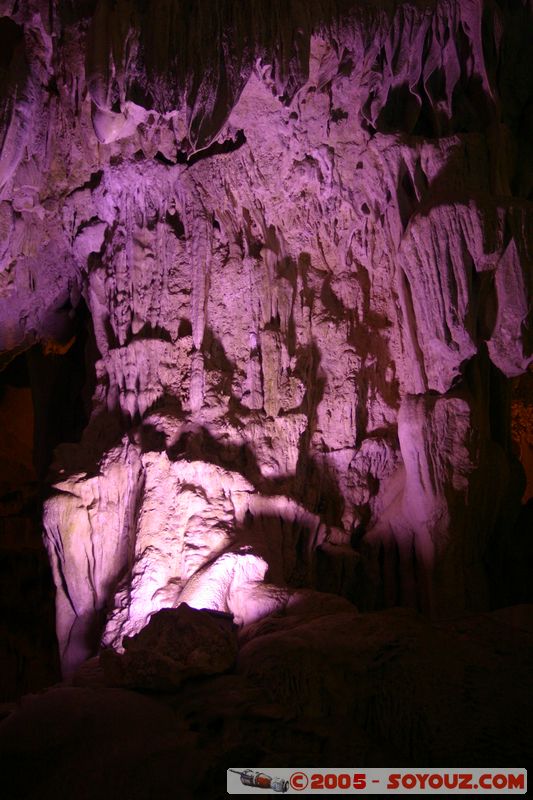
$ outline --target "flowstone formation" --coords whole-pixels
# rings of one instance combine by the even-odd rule
[[[296,591],[311,588],[343,595],[364,610],[407,604],[435,617],[490,607],[526,483],[510,438],[510,379],[526,371],[531,361],[533,71],[526,69],[532,29],[531,4],[448,0],[393,3],[281,1],[157,3],[157,11],[142,0],[42,3],[1,2],[0,35],[9,45],[2,49],[0,348],[13,355],[39,342],[57,357],[74,345],[80,314],[90,321],[85,361],[95,369],[91,416],[80,441],[56,447],[43,525],[57,590],[57,629],[64,669],[68,672],[103,645],[121,650],[123,637],[138,634],[154,612],[181,604],[230,613],[245,626],[288,604]]]

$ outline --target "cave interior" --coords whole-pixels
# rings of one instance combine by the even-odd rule
[[[156,798],[224,798],[228,767],[524,766],[532,762],[533,552],[533,6],[530,0],[163,0],[0,0],[0,762],[7,798]]]

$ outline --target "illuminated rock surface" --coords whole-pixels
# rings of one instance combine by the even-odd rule
[[[65,677],[104,646],[123,651],[122,637],[139,635],[155,612],[181,603],[231,614],[245,632],[309,597],[337,596],[363,613],[393,606],[410,606],[436,621],[533,599],[528,581],[532,550],[527,531],[532,509],[520,506],[527,479],[512,447],[510,409],[512,385],[532,362],[533,138],[530,4],[448,0],[389,3],[281,0],[163,2],[155,9],[140,0],[4,3],[0,8],[0,366],[27,350],[35,410],[35,457],[39,478],[46,481],[45,540],[56,585],[57,637]],[[515,434],[526,468],[530,459],[524,398],[514,410]],[[241,650],[239,670],[271,663],[252,639]],[[353,611],[354,640],[367,637],[366,622]],[[335,652],[342,619],[328,622]],[[385,625],[415,618],[384,614]],[[278,646],[292,653],[286,630]]]
[[[202,603],[201,571],[210,562],[210,581],[224,580],[225,590],[208,592],[207,605],[228,612],[239,581],[284,586],[317,586],[316,553],[329,562],[326,588],[346,594],[362,608],[404,603],[438,616],[491,605],[491,547],[514,523],[523,486],[509,443],[507,377],[519,376],[531,360],[531,164],[527,150],[527,99],[532,78],[516,71],[530,19],[525,5],[513,13],[490,4],[482,15],[477,3],[401,4],[395,11],[348,4],[312,5],[255,3],[253,15],[221,2],[212,18],[196,6],[187,26],[177,5],[152,16],[139,4],[123,2],[85,13],[56,8],[52,15],[12,8],[2,25],[19,27],[4,81],[19,86],[16,103],[6,107],[3,204],[2,347],[14,350],[40,339],[65,348],[71,340],[78,305],[86,303],[94,333],[95,385],[91,419],[80,444],[61,446],[54,457],[56,494],[45,505],[46,536],[57,585],[58,633],[66,671],[103,641],[119,647],[121,636],[139,631],[151,612],[182,600]]]

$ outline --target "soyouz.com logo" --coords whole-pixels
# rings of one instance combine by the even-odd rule
[[[503,794],[514,794],[525,795],[527,791],[527,770],[520,768],[512,769],[488,768],[482,769],[388,768],[368,770],[350,768],[342,769],[246,768],[227,769],[227,794],[347,794],[478,794],[499,796]]]

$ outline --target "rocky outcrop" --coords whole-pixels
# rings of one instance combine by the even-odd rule
[[[401,602],[437,616],[491,605],[494,545],[517,517],[523,487],[510,443],[508,382],[532,361],[531,323],[531,74],[519,70],[532,25],[528,6],[441,0],[437,3],[289,2],[162,4],[156,15],[142,2],[32,3],[4,3],[3,31],[14,44],[3,68],[4,102],[0,224],[4,233],[0,281],[0,347],[11,351],[37,341],[64,349],[76,334],[76,311],[86,302],[97,348],[92,416],[80,443],[57,448],[43,522],[57,587],[58,635],[67,672],[102,643],[120,648],[121,638],[139,632],[153,612],[180,602],[230,612],[245,623],[282,605],[295,589],[312,586],[342,593],[365,609]]]
[[[133,688],[164,691],[176,690],[182,682],[193,676],[214,675],[226,672],[234,666],[237,653],[236,627],[231,616],[211,611],[191,609],[186,603],[181,603],[176,609],[166,608],[153,614],[149,622],[139,633],[132,637],[125,636],[122,641],[125,654],[119,655],[111,648],[102,652],[101,661],[107,679],[111,684]]]
[[[0,724],[0,761],[3,777],[14,796],[49,799],[65,793],[93,798],[125,795],[140,800],[171,795],[178,785],[181,798],[219,798],[226,792],[226,768],[244,765],[265,770],[286,764],[363,764],[365,769],[391,764],[418,769],[463,762],[479,768],[489,763],[531,763],[533,717],[530,684],[533,632],[531,605],[486,614],[470,615],[438,626],[406,608],[359,615],[346,600],[311,591],[280,613],[242,629],[236,667],[226,674],[190,678],[171,693],[143,693],[108,687],[97,664],[85,665],[72,684],[29,697]]]

